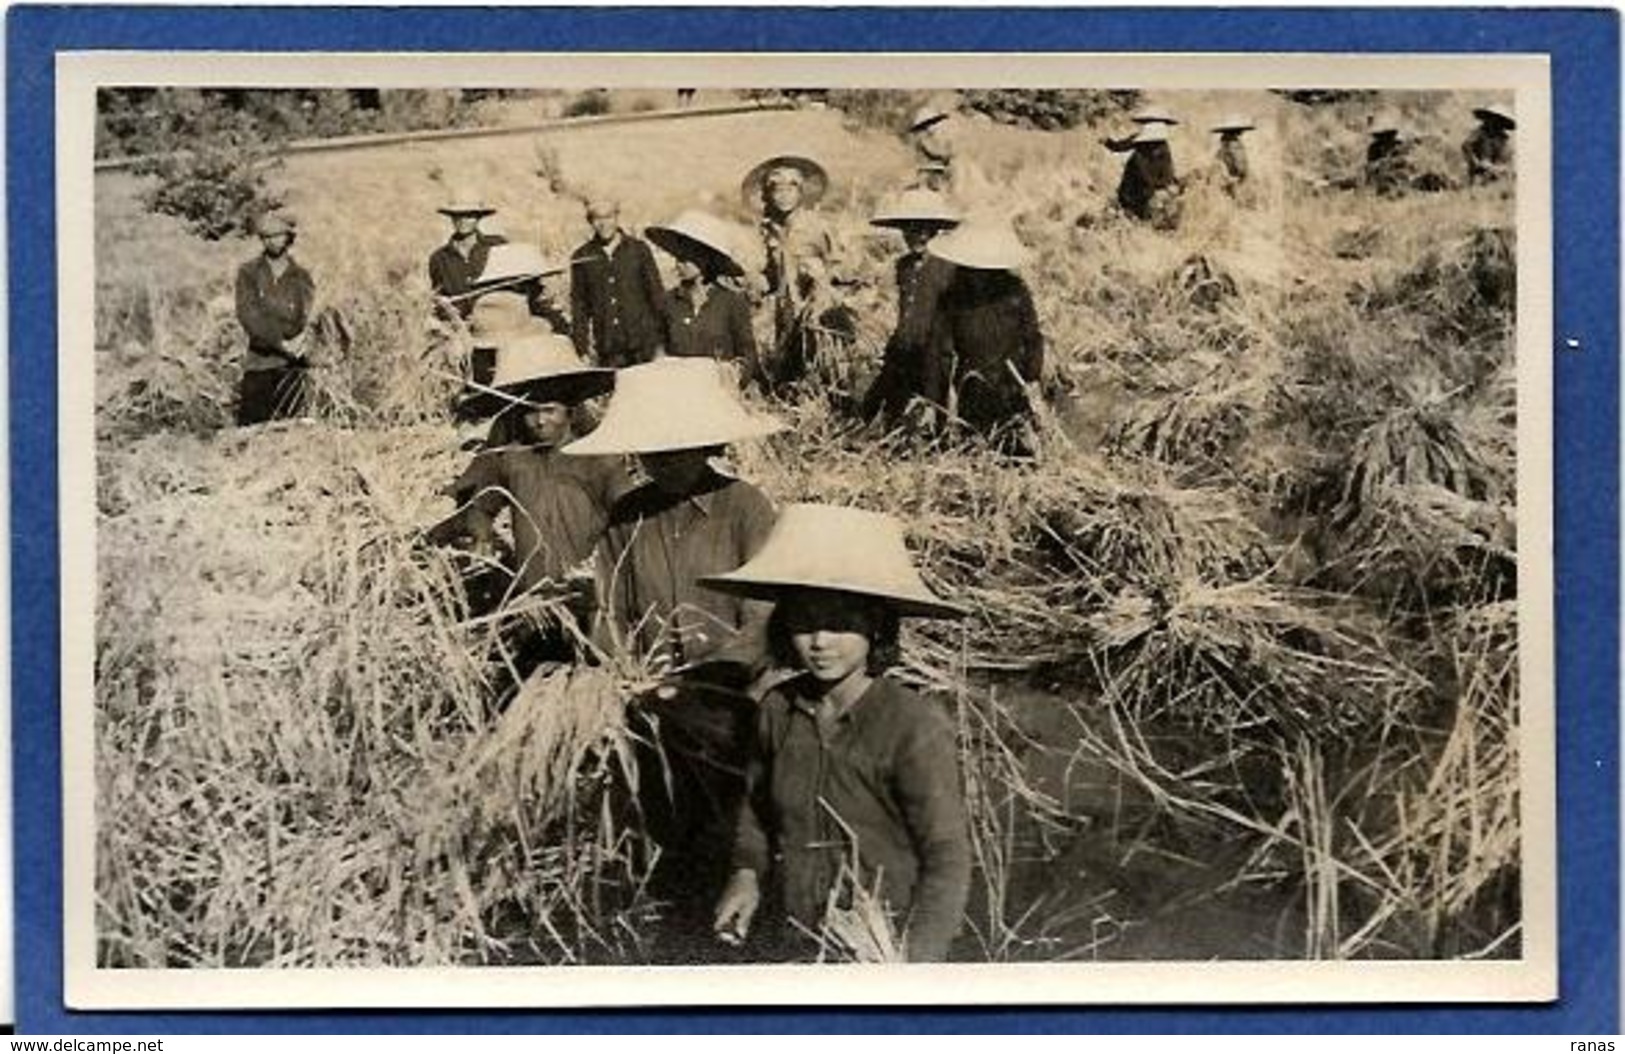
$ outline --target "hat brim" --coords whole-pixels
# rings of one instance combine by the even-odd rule
[[[1477,108],[1472,111],[1473,116],[1483,122],[1499,124],[1509,129],[1516,129],[1516,119],[1489,109]]]
[[[667,253],[680,259],[698,254],[710,255],[719,265],[722,272],[737,277],[745,275],[744,266],[728,251],[674,228],[655,225],[644,229],[648,240]]]
[[[477,389],[462,400],[460,406],[468,413],[483,417],[493,417],[513,408],[546,403],[573,405],[610,393],[614,386],[614,370],[587,366],[581,370],[494,387]]]
[[[466,216],[485,217],[495,214],[498,210],[493,207],[485,206],[464,206],[454,205],[438,207],[436,212],[449,217]]]
[[[577,455],[603,455],[652,454],[729,445],[738,442],[765,437],[782,431],[785,426],[769,419],[752,419],[719,426],[709,430],[702,428],[689,428],[679,432],[661,433],[656,425],[625,427],[606,417],[596,430],[563,448],[565,453]]]
[[[806,590],[845,593],[886,603],[901,617],[956,619],[970,614],[966,608],[932,596],[881,589],[869,584],[834,581],[809,581],[757,576],[743,577],[737,571],[720,575],[700,577],[698,582],[706,588],[736,596],[770,602],[782,601],[787,594]]]
[[[1230,132],[1242,132],[1256,130],[1256,125],[1249,123],[1239,124],[1220,124],[1212,127],[1212,131],[1217,133]]]
[[[930,227],[942,229],[951,229],[960,225],[963,220],[940,216],[883,215],[872,218],[869,222],[871,226],[899,230],[909,227]]]
[[[793,155],[783,155],[763,161],[748,172],[741,184],[742,197],[747,205],[754,207],[761,201],[764,187],[768,174],[778,168],[792,168],[800,172],[803,178],[803,204],[809,206],[814,205],[826,195],[829,185],[829,175],[821,165],[812,159]]]
[[[943,122],[950,116],[947,112],[942,112],[911,124],[908,129],[908,132],[912,133],[925,130]]]

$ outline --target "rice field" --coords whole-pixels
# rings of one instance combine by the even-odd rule
[[[1496,186],[1384,199],[1338,184],[1358,174],[1370,99],[1307,107],[1270,94],[1212,92],[1180,98],[1174,153],[1189,186],[1178,231],[1158,231],[1104,214],[1120,161],[1097,145],[1105,127],[1046,133],[967,120],[962,198],[968,210],[1007,214],[1035,255],[1027,271],[1049,346],[1032,458],[1010,459],[971,440],[940,445],[853,424],[824,396],[773,407],[793,428],[735,452],[741,471],[775,499],[851,503],[901,516],[932,587],[973,609],[964,624],[910,628],[903,676],[953,701],[973,826],[976,888],[954,958],[975,961],[1516,957],[1521,949],[1513,194]],[[231,309],[232,268],[256,250],[245,241],[205,243],[140,208],[138,179],[108,173],[96,185],[97,614],[96,759],[98,960],[105,966],[158,967],[648,962],[665,908],[646,891],[650,855],[628,794],[639,758],[624,708],[652,675],[619,656],[511,686],[511,626],[559,599],[539,596],[489,616],[468,609],[459,555],[425,544],[472,438],[443,415],[458,378],[457,339],[431,322],[424,259],[446,234],[434,209],[450,180],[484,188],[506,233],[561,257],[586,237],[578,196],[615,195],[633,228],[699,205],[744,222],[737,178],[773,152],[817,156],[835,177],[823,209],[856,252],[860,335],[847,376],[871,376],[893,315],[890,262],[901,247],[863,222],[881,195],[908,180],[911,160],[897,137],[814,109],[289,158],[273,177],[302,222],[295,254],[314,274],[327,321],[318,340],[314,420],[229,428],[242,342]],[[1421,132],[1420,162],[1452,175],[1475,96],[1421,93],[1382,100]],[[1235,109],[1260,119],[1249,145],[1259,180],[1239,204],[1202,175],[1214,143],[1200,129]],[[861,904],[827,933],[831,958],[888,959],[890,934]]]

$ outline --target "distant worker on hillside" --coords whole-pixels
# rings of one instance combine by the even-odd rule
[[[1514,162],[1514,150],[1511,132],[1516,129],[1516,122],[1510,111],[1503,107],[1492,105],[1472,111],[1480,124],[1461,146],[1466,163],[1468,185],[1476,185],[1496,182],[1512,176]]]
[[[931,349],[924,359],[923,395],[954,419],[991,438],[1009,452],[1023,452],[1027,444],[1018,427],[1032,415],[1027,386],[1040,381],[1044,362],[1045,344],[1031,292],[1016,271],[1030,255],[1011,228],[1006,224],[968,223],[929,242],[929,254],[954,266],[956,271],[936,299],[930,329]]]
[[[798,383],[817,367],[837,365],[826,361],[843,358],[853,339],[851,320],[839,300],[837,286],[840,253],[831,227],[813,209],[829,188],[829,175],[815,160],[783,154],[756,165],[741,182],[745,204],[763,210],[758,226],[766,256],[762,287],[773,309],[774,345],[763,366],[771,388],[782,389]]]
[[[238,425],[249,425],[303,414],[308,361],[299,350],[310,318],[315,290],[312,276],[290,254],[297,230],[295,218],[282,212],[262,217],[257,225],[263,252],[238,268],[235,285],[236,317],[248,336],[248,350],[244,361],[237,413]]]
[[[923,188],[911,188],[882,205],[870,222],[873,226],[895,229],[902,235],[907,250],[896,260],[897,311],[895,328],[885,347],[881,367],[860,405],[859,414],[865,421],[879,415],[888,426],[896,422],[914,399],[924,394],[924,358],[928,351],[931,323],[936,300],[954,274],[953,265],[926,252],[932,238],[959,225],[961,216],[942,194]]]
[[[662,341],[661,310],[665,292],[650,246],[621,228],[619,203],[597,198],[586,205],[586,215],[593,236],[576,250],[571,259],[571,333],[578,353],[596,365],[619,368],[651,360]]]
[[[952,186],[955,149],[952,114],[947,105],[927,104],[916,110],[905,133],[905,137],[913,152],[916,168],[917,185],[933,191],[946,192]]]
[[[1397,122],[1392,117],[1380,117],[1372,123],[1364,170],[1366,186],[1383,196],[1397,196],[1409,190],[1414,176],[1410,145],[1402,136]]]
[[[451,221],[452,233],[448,240],[429,256],[428,267],[431,290],[439,300],[439,308],[444,316],[466,319],[472,311],[475,297],[468,295],[484,271],[491,248],[506,242],[504,236],[483,233],[478,227],[482,219],[495,213],[496,209],[469,191],[453,192],[450,201],[437,210]]]
[[[764,385],[748,301],[740,292],[722,283],[723,278],[741,278],[746,271],[736,258],[730,226],[718,218],[696,210],[687,210],[667,224],[648,227],[647,237],[676,260],[678,285],[663,297],[662,322],[665,354],[681,358],[704,357],[730,364],[740,385]]]
[[[1136,126],[1134,131],[1127,136],[1103,138],[1102,143],[1113,152],[1122,153],[1131,151],[1140,134],[1148,128],[1161,127],[1165,133],[1180,123],[1169,111],[1161,107],[1147,105],[1134,112],[1130,117],[1131,122]]]
[[[1249,118],[1242,116],[1230,116],[1213,126],[1212,130],[1219,135],[1220,140],[1216,155],[1221,184],[1228,193],[1235,194],[1238,188],[1249,180],[1250,168],[1246,148],[1242,139],[1243,134],[1254,129],[1254,125]]]
[[[1166,132],[1168,123],[1144,123],[1135,135],[1127,139],[1105,140],[1105,146],[1115,152],[1132,151],[1123,168],[1116,195],[1117,204],[1127,214],[1138,220],[1150,222],[1161,228],[1177,227],[1180,186]]]

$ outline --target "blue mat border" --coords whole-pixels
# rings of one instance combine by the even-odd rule
[[[847,1032],[1345,1033],[1349,1032],[1602,1034],[1619,1032],[1618,596],[1619,20],[1614,10],[1421,9],[795,9],[93,8],[18,6],[7,13],[7,131],[10,304],[13,716],[17,1021],[26,1033],[437,1033],[809,1031]],[[1555,320],[1558,339],[1577,338],[1583,351],[1555,355],[1559,731],[1561,1000],[1546,1006],[1495,1007],[1093,1008],[344,1013],[71,1013],[62,1006],[56,410],[53,65],[58,51],[160,49],[418,51],[436,45],[459,51],[625,50],[630,51],[1029,51],[1543,53],[1551,57],[1554,120]]]

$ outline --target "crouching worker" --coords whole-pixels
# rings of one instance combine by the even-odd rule
[[[521,599],[560,598],[577,626],[567,625],[555,611],[533,624],[527,619],[513,650],[515,671],[521,679],[542,662],[571,661],[576,657],[580,628],[590,626],[593,612],[593,550],[603,535],[614,500],[631,486],[619,457],[565,457],[559,449],[578,435],[583,401],[610,391],[614,371],[586,366],[578,357],[570,340],[562,335],[536,333],[516,336],[498,347],[493,382],[472,398],[479,414],[498,414],[491,432],[505,437],[480,451],[450,489],[460,506],[456,513],[430,532],[432,542],[464,540],[476,556],[497,560],[496,519],[507,511],[513,539],[510,581],[498,597],[487,597],[484,607],[515,607]]]
[[[942,961],[961,924],[972,869],[969,833],[953,725],[943,709],[885,676],[897,659],[900,617],[958,617],[963,610],[932,595],[910,562],[899,522],[884,514],[824,505],[788,506],[760,554],[736,572],[706,579],[710,588],[776,603],[768,635],[774,659],[799,673],[769,691],[761,706],[746,797],[738,815],[730,876],[714,914],[715,933],[725,943],[751,942],[764,958],[802,958],[826,954],[826,911],[853,910],[855,897],[877,893],[908,961]],[[782,915],[752,926],[763,903],[778,905]]]
[[[700,577],[735,570],[758,551],[775,518],[770,502],[756,487],[731,475],[717,460],[728,444],[778,431],[778,423],[748,412],[716,360],[697,358],[664,358],[618,371],[615,390],[599,429],[565,449],[567,454],[635,454],[647,480],[615,503],[600,551],[601,626],[607,645],[633,653],[659,678],[659,687],[639,699],[632,716],[646,746],[640,757],[638,797],[646,831],[660,851],[650,890],[670,907],[653,954],[658,961],[703,962],[715,956],[709,927],[711,899],[725,878],[733,818],[743,787],[743,767],[756,704],[746,690],[763,663],[768,605],[701,588]]]

